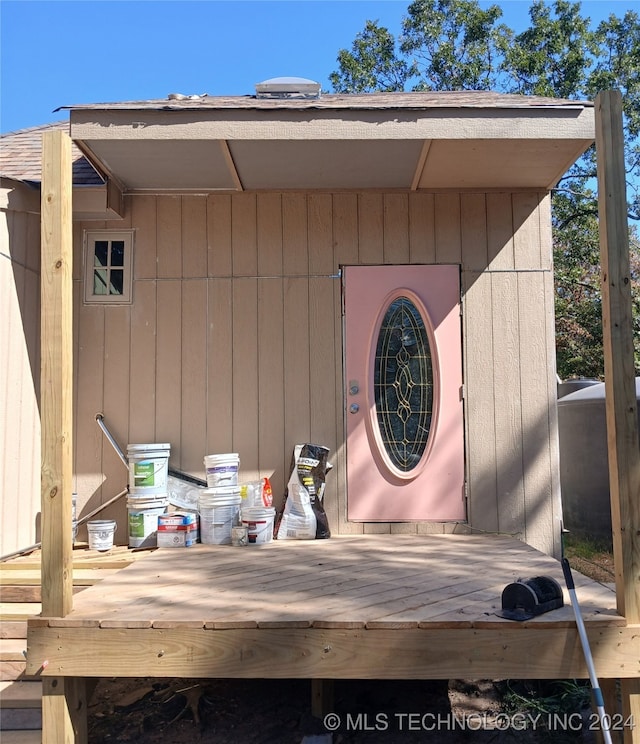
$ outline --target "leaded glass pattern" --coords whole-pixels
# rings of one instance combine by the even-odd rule
[[[415,304],[408,297],[400,296],[391,302],[383,318],[377,340],[374,370],[374,389],[377,421],[383,445],[392,464],[402,472],[410,472],[420,463],[427,446],[432,419],[433,399],[433,382],[432,359],[428,336],[424,319]]]

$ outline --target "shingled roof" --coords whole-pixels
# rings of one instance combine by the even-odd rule
[[[0,176],[31,183],[41,183],[42,136],[44,132],[59,129],[69,131],[69,121],[60,121],[52,123],[20,130],[0,135]],[[74,185],[102,185],[104,180],[91,165],[76,145],[72,143],[72,169]]]
[[[165,99],[82,104],[63,106],[56,110],[163,110],[250,109],[270,111],[279,109],[298,110],[364,110],[407,109],[411,110],[481,108],[512,109],[593,107],[593,102],[534,96],[528,96],[487,91],[423,91],[419,92],[378,92],[355,94],[323,94],[316,98],[299,98],[286,96],[273,98],[262,98],[254,95],[236,96],[185,95],[171,94]]]

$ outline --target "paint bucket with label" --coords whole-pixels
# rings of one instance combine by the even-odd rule
[[[140,548],[157,547],[158,520],[159,516],[165,513],[169,503],[167,496],[163,498],[138,498],[131,496],[127,499],[129,548]]]
[[[200,517],[200,542],[207,544],[231,544],[231,528],[238,524],[241,499],[239,485],[228,485],[204,489],[200,492],[198,502],[198,509]]]
[[[168,464],[171,444],[165,443],[159,444],[129,444],[127,450],[127,458],[129,465],[129,493],[136,497],[155,497],[166,498],[168,483]]]
[[[157,547],[189,547],[195,544],[198,540],[199,526],[199,518],[197,513],[193,512],[173,512],[169,513],[158,515]]]
[[[247,507],[242,509],[241,518],[242,524],[246,526],[248,531],[248,541],[249,545],[256,544],[263,544],[271,542],[273,538],[274,523],[275,515],[275,509],[270,507]]]
[[[100,551],[107,551],[112,549],[116,525],[115,520],[96,520],[88,522],[87,526],[88,534],[88,543],[89,549]]]
[[[234,486],[238,485],[239,453],[229,453],[227,454],[220,454],[206,455],[204,459],[204,463],[206,471],[207,484],[209,488],[221,486]]]

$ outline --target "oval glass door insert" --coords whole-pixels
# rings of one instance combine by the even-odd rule
[[[419,465],[427,448],[432,421],[434,383],[432,357],[425,320],[412,300],[405,296],[397,296],[390,304],[383,317],[377,339],[373,375],[376,416],[380,437],[387,457],[393,466],[402,473],[409,473]]]

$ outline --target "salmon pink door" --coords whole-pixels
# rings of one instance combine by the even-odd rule
[[[344,269],[345,327],[347,498],[349,520],[360,521],[460,520],[465,518],[464,489],[464,457],[459,267],[452,265],[348,266]]]

